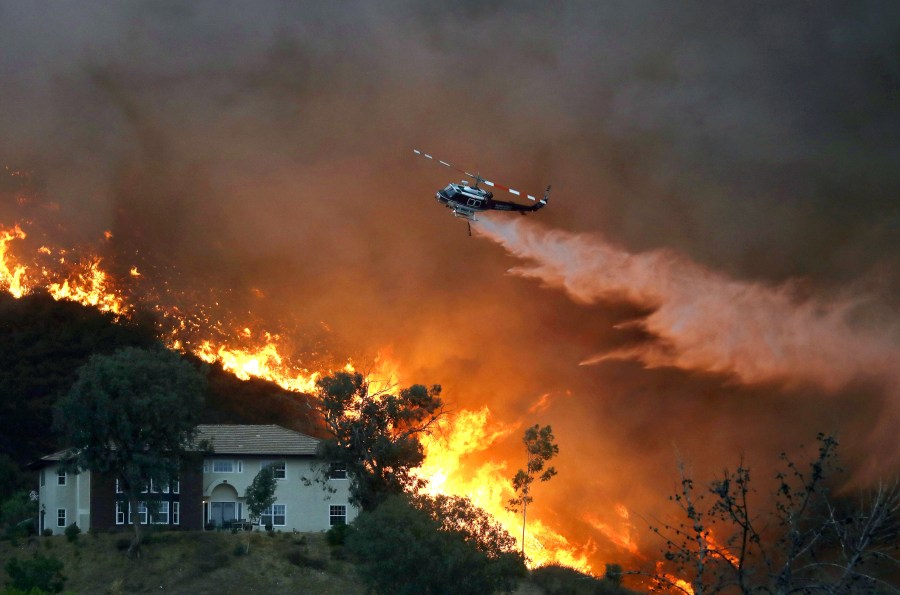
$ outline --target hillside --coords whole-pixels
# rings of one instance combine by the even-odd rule
[[[163,532],[150,535],[138,560],[129,559],[125,554],[128,538],[125,534],[83,534],[72,544],[64,536],[34,537],[16,542],[0,541],[0,558],[4,563],[11,558],[30,559],[36,555],[56,558],[64,563],[63,574],[66,578],[64,593],[77,594],[165,593],[191,595],[241,595],[247,593],[303,593],[309,595],[353,595],[366,593],[363,583],[357,579],[353,563],[344,559],[340,549],[330,548],[323,533],[254,533],[249,536],[250,553],[243,553],[248,540],[247,533],[209,532]],[[543,577],[540,570],[520,582],[515,594],[520,595],[562,594],[589,595],[628,595],[634,592],[571,571],[546,573]],[[0,586],[6,584],[8,577],[0,563]]]
[[[146,347],[157,341],[151,314],[139,314],[129,319],[116,319],[113,315],[66,300],[58,301],[46,294],[37,293],[17,299],[3,292],[0,296],[0,450],[21,466],[61,447],[52,429],[52,408],[59,396],[68,390],[75,378],[77,370],[94,354],[107,354],[126,346]],[[207,365],[192,356],[185,356],[197,366],[206,366],[209,380],[202,422],[263,424],[274,423],[313,435],[322,434],[314,413],[307,403],[307,396],[286,391],[273,383],[257,379],[240,380],[217,365]]]
[[[303,534],[279,533],[272,536],[262,533],[249,534],[250,555],[242,555],[249,535],[220,532],[164,532],[150,535],[139,560],[131,560],[125,554],[122,542],[127,547],[128,536],[124,534],[81,535],[75,543],[68,542],[64,536],[31,538],[13,545],[8,541],[0,542],[0,561],[14,557],[29,559],[35,554],[56,557],[64,563],[65,591],[79,594],[164,592],[170,593],[223,595],[249,593],[299,592],[328,595],[363,593],[363,587],[355,578],[350,563],[334,559],[323,534]],[[0,568],[0,586],[8,581],[6,573]]]

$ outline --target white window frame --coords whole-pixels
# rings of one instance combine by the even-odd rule
[[[213,459],[211,467],[213,473],[242,473],[243,469],[242,460],[217,459]],[[230,465],[230,470],[217,469],[218,465],[223,465],[228,464]],[[207,473],[206,469],[203,470]]]
[[[337,462],[331,462],[329,468],[329,480],[348,480],[347,468],[345,463]],[[335,475],[340,474],[342,475]]]
[[[180,501],[172,501],[172,525],[180,525]]]
[[[163,500],[158,502],[157,503],[157,510],[152,516],[152,524],[158,524],[165,525],[169,524],[169,501]]]
[[[57,474],[57,485],[59,486],[63,486],[67,485],[67,474],[63,471],[58,469]]]
[[[266,508],[260,516],[259,522],[259,526],[264,526],[270,523],[274,527],[279,527],[286,526],[287,517],[285,504],[278,504],[276,503]],[[275,522],[278,517],[282,517],[282,523],[277,523]],[[277,511],[281,511],[279,515]],[[268,519],[269,523],[266,522]]]
[[[180,480],[174,480],[171,485],[173,494],[180,494]]]
[[[329,526],[343,525],[347,525],[347,505],[343,504],[338,505],[329,505]],[[340,518],[340,522],[335,522]]]
[[[275,479],[280,480],[286,480],[287,476],[286,469],[287,469],[286,460],[262,460],[260,463],[260,471],[269,465],[273,465],[273,468]]]
[[[126,522],[126,518],[125,514],[126,508],[126,502],[122,500],[117,500],[115,506],[115,523],[118,525],[124,525]]]
[[[67,512],[65,508],[58,508],[57,511],[57,527],[67,527]]]
[[[115,482],[115,493],[118,494],[122,494],[123,490],[121,484],[120,479],[116,479]]]
[[[138,512],[139,524],[144,525],[148,524],[148,511],[146,503],[147,502],[139,501]],[[131,507],[129,502],[128,513],[128,519],[131,520]]]

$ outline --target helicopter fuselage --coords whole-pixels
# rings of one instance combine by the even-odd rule
[[[491,210],[529,212],[527,211],[537,210],[533,207],[510,202],[494,200],[492,192],[477,187],[471,187],[467,185],[451,183],[436,193],[435,198],[453,211],[454,216],[464,218],[470,221],[477,221],[475,214],[482,211]]]

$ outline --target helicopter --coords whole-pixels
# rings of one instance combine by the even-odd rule
[[[452,211],[454,217],[463,218],[469,222],[469,232],[471,236],[471,222],[478,221],[475,213],[489,210],[508,211],[518,212],[523,215],[539,210],[547,205],[551,186],[548,185],[543,196],[539,201],[534,195],[524,194],[526,198],[536,203],[532,205],[525,205],[513,202],[494,200],[492,192],[478,186],[483,183],[488,186],[502,189],[516,196],[522,196],[521,192],[483,178],[479,175],[458,168],[445,161],[438,159],[417,149],[413,149],[414,153],[430,160],[436,161],[440,164],[457,171],[475,180],[474,186],[470,186],[468,181],[462,180],[459,184],[451,183],[436,193],[434,197]]]

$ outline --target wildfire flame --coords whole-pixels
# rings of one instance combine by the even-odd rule
[[[490,421],[490,409],[486,406],[477,411],[463,410],[442,424],[441,431],[422,439],[427,459],[417,471],[418,476],[429,480],[427,491],[434,494],[440,493],[467,496],[477,506],[487,511],[521,544],[522,528],[521,516],[506,509],[506,503],[515,496],[509,480],[516,471],[508,469],[506,463],[490,461],[475,465],[473,473],[470,466],[463,464],[469,455],[485,451],[517,429],[517,424],[512,426]],[[529,565],[533,567],[556,563],[571,567],[587,573],[592,572],[587,555],[593,551],[590,543],[579,546],[572,544],[563,536],[536,519],[528,519],[525,532],[525,547]]]
[[[4,229],[0,230],[0,282],[2,282],[8,292],[16,298],[20,298],[28,292],[28,288],[24,281],[26,271],[26,267],[19,265],[14,266],[11,271],[7,262],[7,255],[10,242],[15,239],[24,239],[26,235],[17,224],[10,230]]]

